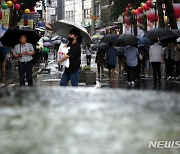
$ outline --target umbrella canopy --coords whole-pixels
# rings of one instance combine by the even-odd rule
[[[56,22],[51,25],[52,28],[55,33],[66,38],[68,38],[69,34],[69,31],[73,29],[74,28],[76,28],[80,30],[80,33],[83,39],[83,43],[88,44],[92,44],[92,40],[91,40],[90,36],[85,28],[73,22],[68,21],[64,20],[60,20]]]
[[[148,38],[153,38],[151,39],[156,38],[171,38],[176,36],[170,29],[162,28],[157,28],[153,29],[147,32],[144,36]]]
[[[180,36],[180,29],[172,29],[172,31],[176,36]]]
[[[105,36],[98,34],[94,35],[90,38],[95,39],[101,39]]]
[[[55,36],[51,38],[51,41],[61,40],[61,37],[59,36]]]
[[[153,44],[153,41],[146,37],[144,37],[138,36],[137,38],[139,39],[138,44],[142,44],[149,45]]]
[[[139,41],[137,37],[131,34],[123,34],[119,36],[116,43],[117,43],[117,46],[126,46],[138,44],[136,43]]]
[[[43,41],[50,41],[50,38],[46,36],[45,36],[40,39]]]
[[[100,43],[95,45],[91,48],[96,49],[101,49],[102,50],[108,47],[109,46],[105,43]]]
[[[108,34],[104,36],[101,40],[102,43],[108,43],[112,42],[112,43],[116,41],[119,35],[115,34]]]
[[[43,46],[51,46],[52,45],[51,42],[45,42],[44,41]]]
[[[25,26],[16,26],[18,27],[11,28],[7,30],[1,39],[2,44],[5,46],[9,47],[13,47],[18,44],[19,44],[19,40],[20,36],[25,35],[27,38],[27,42],[32,44],[34,45],[39,41],[40,37],[32,28]]]
[[[56,41],[51,41],[51,42],[53,45],[58,44],[59,44],[63,41],[59,40],[54,40]]]

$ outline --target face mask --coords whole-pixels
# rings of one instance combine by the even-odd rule
[[[69,37],[68,40],[70,45],[71,44],[73,44],[71,43],[75,40],[74,39]]]

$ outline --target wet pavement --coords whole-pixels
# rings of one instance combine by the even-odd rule
[[[152,75],[148,78],[143,77],[142,75],[140,82],[137,83],[134,87],[130,86],[126,83],[126,76],[118,73],[118,66],[116,69],[116,77],[115,81],[111,82],[109,82],[108,75],[107,76],[109,70],[105,69],[105,77],[98,78],[98,74],[97,77],[96,81],[96,85],[87,85],[84,83],[79,83],[80,88],[81,87],[85,87],[104,88],[114,88],[129,89],[150,90],[171,91],[180,91],[180,80],[171,80],[167,81],[163,79],[162,78],[161,83],[155,86],[153,83]],[[36,74],[34,80],[35,87],[36,86],[59,86],[60,79],[62,75],[63,71],[64,70],[59,71],[57,63],[54,59],[53,54],[49,54],[49,64],[46,68],[44,65],[46,65],[42,63],[40,67],[35,69],[38,71],[39,68],[40,73],[37,73]],[[12,71],[8,72],[6,76],[4,78],[1,74],[0,77],[0,87],[5,86],[11,87],[18,86],[18,73],[16,72],[10,72]],[[92,63],[91,65],[92,71],[97,72],[97,67],[95,61],[95,54],[93,54],[92,57]],[[86,58],[85,54],[82,54],[82,65],[83,67],[86,63]],[[51,72],[49,74],[48,70],[49,71]]]
[[[179,149],[172,148],[168,149],[148,148],[149,141],[154,141],[158,140],[163,141],[174,141],[179,140],[180,136],[180,95],[177,93],[150,91],[141,91],[133,90],[131,91],[116,89],[73,88],[75,89],[68,88],[52,87],[43,87],[39,88],[24,88],[6,89],[0,89],[0,153],[3,154],[131,154],[179,154]]]

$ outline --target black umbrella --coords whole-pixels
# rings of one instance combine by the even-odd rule
[[[95,45],[91,48],[96,49],[98,49],[102,50],[108,47],[109,46],[105,43],[100,43]]]
[[[20,36],[25,35],[27,38],[27,42],[32,44],[34,45],[39,41],[40,37],[32,28],[25,26],[16,26],[18,27],[11,28],[7,30],[3,36],[2,35],[1,41],[3,45],[9,47],[13,47],[19,43],[19,40]]]
[[[139,41],[137,37],[131,34],[123,34],[119,36],[117,40],[117,44],[116,42],[117,46],[126,46],[138,44],[136,43]]]
[[[175,37],[175,35],[170,29],[164,28],[157,28],[153,29],[149,31],[144,35],[145,37],[153,39],[154,38],[170,38]]]
[[[176,36],[180,36],[180,29],[172,29],[172,31]]]
[[[119,35],[115,34],[108,34],[106,35],[102,38],[100,42],[103,43],[108,43],[112,42],[112,43],[116,41]]]

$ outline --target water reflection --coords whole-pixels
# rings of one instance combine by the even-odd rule
[[[120,154],[118,153],[127,154],[131,153],[136,154],[179,154],[179,149],[148,149],[148,144],[149,140],[178,140],[180,136],[180,131],[179,127],[180,119],[180,95],[176,93],[168,93],[148,91],[129,91],[125,90],[101,89],[96,90],[92,88],[79,88],[75,89],[67,88],[42,88],[4,89],[0,90],[0,145],[0,153],[5,154],[77,154]]]

